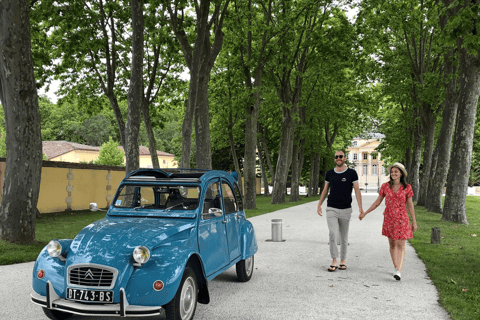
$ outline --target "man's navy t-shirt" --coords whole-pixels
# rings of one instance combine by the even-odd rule
[[[353,183],[358,181],[358,176],[356,171],[352,169],[348,168],[342,172],[337,172],[333,169],[329,170],[326,174],[325,181],[329,183],[330,190],[327,202],[327,206],[339,209],[351,208],[352,196]]]

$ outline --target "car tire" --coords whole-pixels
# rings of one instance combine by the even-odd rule
[[[254,264],[254,257],[253,255],[248,258],[244,260],[239,261],[236,265],[236,269],[237,277],[240,282],[246,282],[250,280],[252,276],[253,272]]]
[[[60,311],[56,310],[52,310],[47,308],[43,308],[43,310],[45,314],[49,319],[54,320],[65,320],[70,318],[73,314]]]
[[[189,320],[193,319],[196,309],[197,302],[198,298],[198,285],[195,273],[190,267],[186,267],[180,285],[174,298],[169,303],[164,306],[167,320]]]

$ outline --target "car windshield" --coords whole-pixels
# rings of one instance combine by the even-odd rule
[[[194,210],[198,207],[199,201],[200,188],[196,186],[178,185],[157,185],[153,186],[139,185],[124,185],[119,191],[114,203],[114,207],[119,208],[153,209],[158,209],[167,211],[172,210]]]

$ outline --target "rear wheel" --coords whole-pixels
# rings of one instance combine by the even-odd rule
[[[244,260],[239,261],[236,265],[236,269],[237,277],[240,282],[246,282],[250,280],[252,276],[254,265],[254,257],[253,255],[248,258]]]
[[[54,320],[64,320],[68,319],[73,315],[70,313],[68,313],[56,310],[52,310],[47,308],[43,308],[43,310],[45,314],[49,319]]]
[[[186,266],[182,279],[181,283],[174,298],[169,303],[164,306],[167,320],[191,320],[195,314],[198,296],[198,287],[196,277],[194,271],[190,268]]]

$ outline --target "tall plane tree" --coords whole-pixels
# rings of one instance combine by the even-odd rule
[[[144,97],[143,92],[143,68],[144,38],[143,34],[144,30],[143,0],[131,0],[132,24],[132,63],[129,89],[128,94],[128,113],[125,134],[126,174],[139,168],[139,148],[138,139],[141,117],[140,117],[143,106]]]
[[[30,38],[29,2],[25,0],[16,1],[12,0],[5,0],[0,2],[0,101],[4,109],[6,130],[6,147],[7,153],[5,178],[0,211],[0,239],[21,244],[33,244],[35,240],[35,226],[42,165],[42,148],[38,99],[34,74]]]
[[[192,125],[195,119],[196,157],[197,168],[208,169],[212,168],[209,120],[208,87],[210,79],[210,73],[222,46],[224,35],[222,31],[224,18],[227,11],[229,0],[215,2],[208,0],[192,1],[192,7],[195,13],[195,40],[192,44],[188,35],[189,30],[192,26],[193,18],[188,15],[189,8],[186,1],[177,0],[172,3],[168,2],[167,7],[172,27],[181,46],[187,66],[190,71],[190,81],[189,96],[182,131],[183,141],[182,145],[181,168],[190,168],[191,141]],[[214,42],[211,44],[211,32],[213,36]]]
[[[480,28],[480,22],[478,18],[480,10],[477,2],[468,0],[459,2],[449,0],[443,0],[444,5],[459,8],[458,13],[451,16],[448,23],[447,30],[452,37],[450,40],[456,42],[459,56],[459,92],[458,109],[449,171],[447,179],[447,184],[445,200],[445,206],[443,211],[442,220],[468,224],[466,213],[466,199],[472,156],[473,141],[478,102],[480,94],[480,39],[478,35]]]

